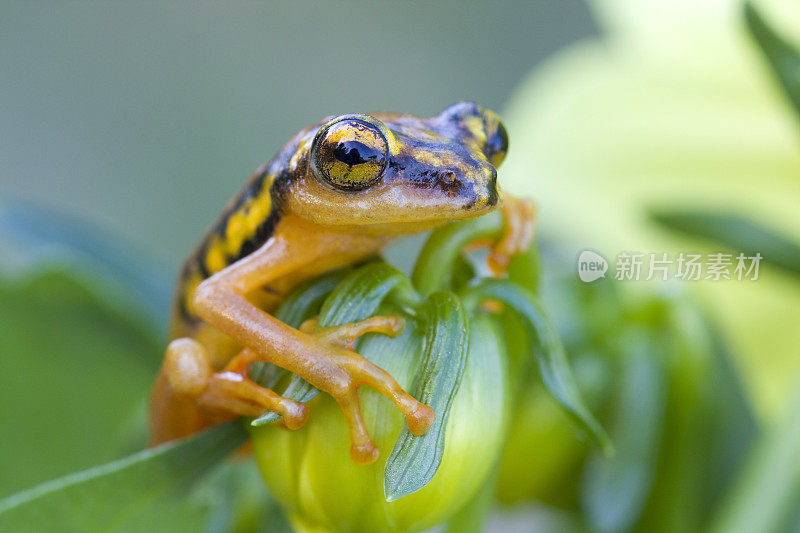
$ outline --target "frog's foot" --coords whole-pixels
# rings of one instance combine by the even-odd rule
[[[260,358],[255,352],[245,349],[232,359],[221,372],[213,372],[205,347],[194,339],[182,338],[171,342],[167,350],[164,361],[166,375],[170,385],[176,392],[196,398],[197,404],[216,418],[226,419],[238,416],[259,417],[266,411],[272,411],[282,415],[283,425],[290,429],[297,429],[303,425],[307,417],[307,407],[288,398],[281,397],[273,391],[260,386],[247,377],[247,366]]]
[[[326,363],[334,365],[334,371],[327,375],[315,375],[310,371],[308,376],[302,376],[316,386],[328,393],[337,401],[347,420],[351,436],[351,457],[357,464],[370,464],[378,458],[378,451],[371,439],[366,428],[357,392],[359,385],[367,384],[392,400],[405,417],[411,433],[418,436],[426,433],[434,421],[434,412],[430,407],[418,401],[405,392],[390,374],[370,362],[352,349],[354,341],[360,336],[371,331],[395,337],[401,333],[405,325],[404,319],[396,316],[376,316],[363,321],[334,327],[319,328],[315,318],[305,322],[300,330],[311,335],[323,346],[328,347],[324,355]]]
[[[535,215],[536,209],[534,203],[530,199],[519,198],[506,194],[502,207],[502,213],[505,223],[505,234],[492,246],[487,262],[490,269],[495,276],[500,276],[506,272],[513,256],[525,252],[531,244],[535,230]]]

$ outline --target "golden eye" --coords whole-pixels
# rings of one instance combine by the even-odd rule
[[[351,118],[341,120],[326,127],[318,133],[312,148],[312,158],[318,174],[327,182],[338,188],[348,190],[362,190],[376,182],[382,175],[388,161],[388,144],[381,131],[375,126],[359,119]]]

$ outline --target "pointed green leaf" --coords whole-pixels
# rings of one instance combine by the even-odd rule
[[[426,485],[432,479],[439,467],[444,449],[446,428],[450,405],[458,390],[467,360],[470,333],[469,322],[463,307],[456,296],[450,293],[433,293],[423,308],[427,319],[425,338],[425,348],[418,373],[410,392],[412,396],[433,408],[436,415],[435,422],[425,435],[417,437],[411,434],[408,428],[404,428],[386,462],[384,481],[384,491],[386,500],[391,502],[417,491]]]
[[[750,256],[760,253],[764,262],[783,269],[793,274],[800,274],[800,245],[775,230],[733,214],[700,212],[696,211],[676,210],[674,211],[658,211],[651,213],[652,218],[667,227],[693,236],[712,240]]]
[[[156,524],[166,522],[167,518],[147,514],[156,508],[160,514],[164,512],[163,498],[189,486],[216,464],[245,442],[247,435],[238,424],[232,423],[212,428],[192,437],[143,451],[114,462],[48,482],[0,501],[0,531],[127,531],[136,528],[143,521]]]
[[[538,299],[534,294],[507,280],[486,279],[465,290],[462,299],[467,309],[473,309],[483,301],[488,299],[499,300],[513,310],[528,324],[532,338],[537,345],[534,353],[541,377],[550,394],[587,430],[607,454],[613,453],[611,443],[606,433],[585,405],[581,397],[568,363],[563,346],[554,327]]]
[[[772,29],[766,22],[752,3],[747,2],[744,7],[745,17],[750,34],[756,42],[778,80],[787,97],[797,113],[800,114],[800,54],[797,49]]]

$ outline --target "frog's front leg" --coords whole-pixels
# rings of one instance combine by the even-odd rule
[[[195,309],[203,319],[257,355],[259,360],[271,362],[298,375],[318,389],[331,395],[339,404],[349,424],[352,440],[351,457],[359,464],[369,464],[377,459],[378,453],[365,428],[356,389],[363,384],[372,386],[391,399],[406,418],[411,432],[417,435],[425,434],[433,422],[434,414],[431,408],[419,402],[405,392],[391,375],[369,362],[350,347],[356,337],[371,330],[394,335],[402,330],[396,317],[375,317],[361,323],[322,329],[307,324],[303,331],[290,327],[251,304],[245,297],[247,293],[277,277],[318,260],[343,245],[335,240],[321,239],[318,246],[310,246],[308,240],[284,239],[277,235],[260,249],[216,274],[199,285],[193,299]],[[225,398],[229,393],[222,388],[214,394]]]

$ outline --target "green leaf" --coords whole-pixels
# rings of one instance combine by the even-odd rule
[[[145,530],[144,524],[156,525],[165,522],[167,517],[161,515],[169,506],[161,505],[163,498],[189,486],[212,467],[245,442],[247,435],[237,423],[218,426],[192,437],[140,452],[126,458],[52,481],[0,501],[0,531],[116,531]],[[152,508],[158,509],[159,515],[147,515]]]
[[[202,526],[194,530],[209,533],[255,533],[259,532],[280,533],[291,533],[292,531],[280,506],[268,491],[263,479],[252,461],[232,460],[225,462],[211,472],[190,495],[192,499],[202,499],[210,503],[207,521]],[[165,529],[158,527],[158,532]]]
[[[705,508],[716,507],[722,496],[727,492],[738,472],[742,467],[760,432],[743,384],[734,363],[732,352],[722,334],[700,310],[696,310],[700,320],[710,335],[711,376],[706,386],[717,393],[707,397],[711,414],[706,430],[712,434],[706,448],[708,456],[705,495]]]
[[[475,241],[487,238],[498,238],[504,230],[504,225],[501,215],[494,213],[488,215],[451,224],[442,228],[431,234],[420,253],[412,274],[412,285],[424,296],[436,291],[452,289],[453,273],[456,269],[458,260],[464,248]]]
[[[405,295],[413,295],[412,290],[405,275],[394,267],[382,262],[376,262],[361,267],[347,277],[333,292],[325,301],[319,315],[319,326],[324,327],[337,326],[366,319],[373,316],[384,299],[393,290],[398,289]]]
[[[800,495],[800,413],[800,375],[798,377],[795,397],[788,402],[786,417],[775,427],[765,432],[753,449],[745,465],[739,471],[715,517],[709,530],[715,533],[744,533],[752,531],[790,531],[784,526],[787,520],[796,519],[798,495]]]
[[[173,280],[169,269],[157,263],[144,252],[95,226],[83,220],[34,204],[23,202],[3,202],[0,206],[0,235],[10,236],[18,248],[28,255],[40,256],[44,255],[75,270],[85,271],[84,275],[94,280],[94,287],[110,304],[122,297],[126,300],[125,313],[132,313],[128,300],[132,300],[144,320],[161,334],[167,324]],[[111,282],[112,286],[99,280]]]
[[[656,480],[648,497],[649,501],[637,525],[642,531],[658,530],[666,532],[705,531],[705,522],[708,517],[709,502],[705,500],[713,473],[714,454],[718,452],[712,441],[715,422],[721,417],[716,407],[709,400],[712,396],[709,391],[714,390],[716,395],[721,391],[713,388],[715,373],[710,333],[702,316],[691,302],[685,299],[664,300],[655,307],[662,307],[661,317],[651,316],[648,320],[651,330],[661,334],[657,341],[665,350],[668,379],[667,406],[664,412],[664,430],[661,438]]]
[[[671,229],[697,237],[713,240],[750,256],[760,253],[766,263],[783,269],[795,275],[800,274],[800,245],[772,229],[732,214],[712,213],[693,211],[676,210],[655,212],[651,214],[653,219]]]
[[[395,501],[422,488],[432,479],[439,467],[444,449],[446,428],[450,405],[458,390],[467,361],[470,329],[468,320],[463,307],[455,295],[441,292],[432,294],[422,309],[426,314],[425,347],[417,376],[411,388],[411,395],[433,408],[436,418],[432,426],[425,435],[416,437],[405,427],[386,462],[384,480],[384,492],[387,502]]]
[[[796,112],[800,115],[800,54],[795,47],[775,32],[766,22],[752,3],[746,2],[744,6],[745,19],[751,35],[765,57],[786,95]]]
[[[351,269],[342,269],[324,275],[320,277],[302,284],[293,290],[280,306],[275,315],[279,320],[293,327],[297,328],[306,320],[319,313],[320,308],[325,300],[350,273]]]
[[[582,427],[586,429],[607,454],[611,454],[613,449],[607,434],[584,404],[572,374],[562,345],[553,325],[535,295],[507,280],[485,279],[463,291],[462,298],[466,309],[474,309],[483,301],[492,299],[500,301],[516,312],[527,323],[531,337],[537,345],[534,354],[543,382],[550,393]]]
[[[666,379],[662,352],[646,331],[640,329],[623,337],[620,342],[623,351],[618,385],[612,409],[611,435],[616,451],[614,457],[607,457],[595,452],[590,457],[583,475],[582,506],[593,531],[629,531],[641,514],[651,488],[656,469],[666,401]]]
[[[508,279],[535,294],[539,292],[540,272],[540,256],[538,247],[533,243],[525,253],[514,256],[511,260],[508,271]]]
[[[163,349],[147,334],[111,308],[88,287],[62,271],[43,271],[31,276],[0,280],[0,414],[3,426],[0,442],[0,498],[36,484],[124,456],[142,447],[146,442],[145,404]]]

